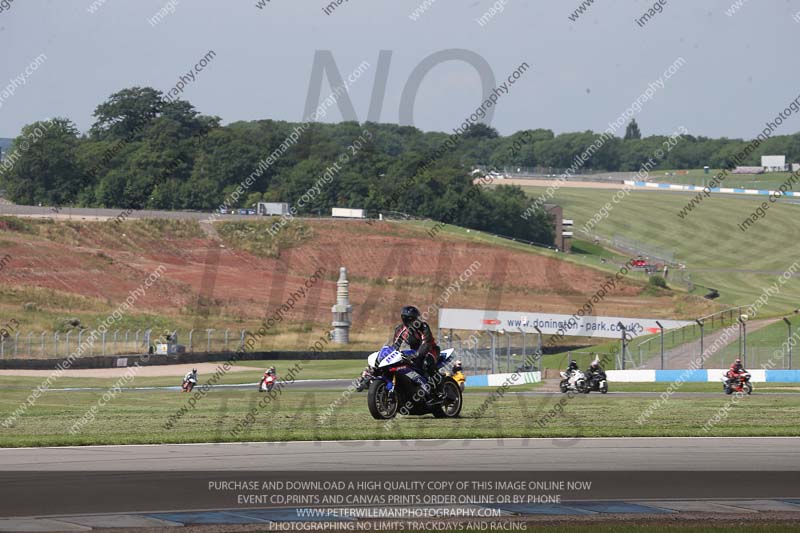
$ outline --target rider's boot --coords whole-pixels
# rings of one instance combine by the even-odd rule
[[[442,376],[437,371],[436,373],[428,377],[428,381],[426,401],[426,405],[430,406],[437,405],[440,401],[440,394],[439,385],[441,384]]]

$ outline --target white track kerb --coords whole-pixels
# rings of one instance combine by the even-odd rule
[[[94,345],[95,341],[103,336],[112,325],[121,320],[123,316],[133,305],[137,300],[145,295],[147,290],[158,280],[166,269],[165,265],[159,265],[145,280],[143,284],[131,291],[126,299],[114,312],[109,315],[82,341],[77,349],[55,367],[55,369],[43,382],[34,389],[25,401],[8,417],[2,423],[3,427],[8,428],[30,408],[34,406],[41,395],[48,391],[53,383],[62,376],[85,351]]]

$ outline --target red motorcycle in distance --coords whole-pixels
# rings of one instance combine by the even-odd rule
[[[728,379],[723,384],[725,394],[742,393],[751,394],[753,389],[752,385],[750,382],[751,375],[748,373],[743,373],[733,376],[728,375]]]
[[[259,392],[270,392],[273,388],[277,379],[276,375],[273,373],[266,372],[262,378],[259,383]]]

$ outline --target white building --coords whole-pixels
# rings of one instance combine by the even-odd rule
[[[765,155],[761,157],[761,166],[768,172],[782,172],[787,170],[786,161],[786,155]]]

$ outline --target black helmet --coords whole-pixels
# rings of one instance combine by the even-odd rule
[[[403,324],[407,327],[411,327],[414,323],[419,321],[420,313],[416,307],[412,306],[404,306],[401,311],[401,319]]]

